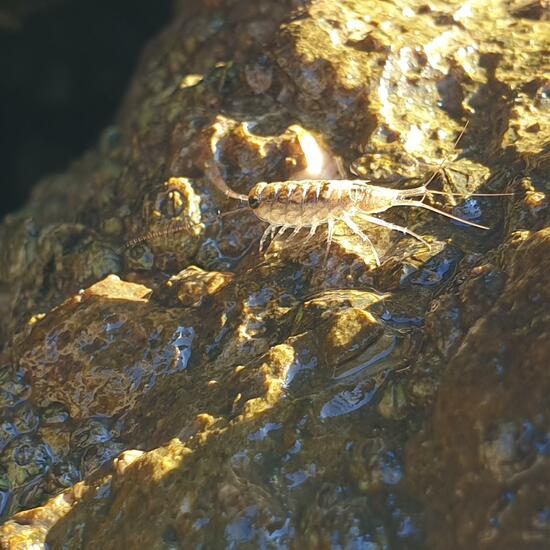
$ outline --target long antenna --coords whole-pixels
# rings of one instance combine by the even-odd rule
[[[230,216],[243,211],[249,211],[250,209],[249,207],[245,206],[241,206],[241,207],[227,211],[223,212],[219,212],[215,218],[219,219]]]
[[[225,181],[222,177],[218,168],[215,162],[211,161],[206,161],[204,167],[205,165],[205,173],[211,180],[218,189],[227,196],[231,198],[245,202],[249,201],[248,200],[248,196],[238,193],[234,191],[227,185]]]

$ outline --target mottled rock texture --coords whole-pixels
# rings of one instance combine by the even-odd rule
[[[27,207],[0,226],[0,330],[4,342],[0,375],[0,484],[3,548],[26,548],[47,543],[50,548],[546,548],[550,539],[549,286],[550,93],[548,58],[549,23],[544,10],[508,2],[311,1],[183,1],[171,24],[146,50],[115,125],[106,130],[98,146],[66,171],[40,183]],[[431,196],[428,203],[491,229],[482,231],[424,211],[396,207],[380,217],[413,230],[431,242],[430,250],[408,236],[360,223],[383,259],[379,268],[363,241],[338,224],[326,267],[322,230],[311,241],[278,239],[261,255],[256,244],[265,227],[247,208],[226,216],[217,215],[240,205],[220,192],[213,166],[233,190],[246,194],[256,182],[292,179],[309,169],[299,137],[305,134],[315,135],[329,160],[383,186],[407,187],[429,179],[431,189],[461,194],[514,192],[514,197]],[[467,121],[469,125],[457,147],[454,142]]]

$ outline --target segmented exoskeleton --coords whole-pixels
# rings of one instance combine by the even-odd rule
[[[370,245],[377,265],[381,264],[375,248],[369,238],[358,226],[352,218],[356,218],[413,236],[430,249],[430,243],[408,228],[393,224],[371,215],[385,211],[394,206],[416,206],[430,210],[475,227],[487,230],[485,226],[461,219],[422,202],[428,192],[425,186],[404,190],[391,189],[369,184],[362,180],[306,180],[256,184],[248,194],[248,204],[258,218],[269,223],[260,242],[261,250],[268,235],[282,235],[288,228],[293,228],[292,238],[303,228],[310,227],[306,240],[313,236],[318,226],[326,223],[328,230],[326,256],[331,244],[335,223],[339,220],[343,221],[350,230]]]
[[[268,183],[262,182],[255,184],[247,195],[236,192],[229,187],[221,175],[214,160],[205,164],[205,174],[226,196],[245,202],[257,218],[269,224],[260,240],[260,253],[263,249],[267,238],[275,239],[289,229],[293,230],[287,240],[293,239],[303,228],[310,228],[304,242],[310,239],[320,225],[326,224],[328,229],[325,257],[326,262],[331,244],[336,222],[341,220],[355,234],[370,245],[377,265],[381,265],[377,251],[369,238],[360,228],[353,219],[361,220],[410,235],[431,249],[430,244],[422,237],[406,227],[400,226],[373,216],[396,206],[411,206],[426,209],[462,223],[480,229],[490,228],[458,217],[423,202],[429,193],[450,196],[465,196],[461,194],[450,193],[428,189],[429,184],[435,175],[423,186],[403,190],[381,187],[360,179],[350,180],[315,179],[281,181]],[[491,196],[514,195],[512,193],[500,194],[469,194],[469,196]],[[132,244],[146,240],[148,236],[132,240]],[[243,209],[239,209],[221,214],[221,217]],[[440,164],[441,169],[445,161]]]
[[[358,227],[353,218],[359,219],[413,236],[430,249],[430,243],[408,228],[393,224],[372,215],[396,206],[414,206],[426,209],[468,225],[481,229],[488,229],[487,227],[458,217],[438,209],[423,202],[428,193],[454,195],[451,193],[429,190],[426,185],[404,190],[386,188],[370,184],[364,180],[294,180],[268,183],[261,182],[253,186],[248,195],[237,193],[227,187],[216,168],[211,165],[207,171],[213,182],[228,196],[245,202],[259,219],[269,224],[260,240],[260,252],[269,236],[274,239],[289,229],[294,229],[289,239],[293,238],[302,228],[310,228],[306,241],[312,237],[319,225],[327,224],[328,230],[325,261],[332,241],[335,223],[340,220],[346,224],[350,230],[370,245],[377,265],[381,264],[375,248],[367,235]],[[476,194],[473,196],[485,196],[485,194]]]

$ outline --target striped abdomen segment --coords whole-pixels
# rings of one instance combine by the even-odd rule
[[[345,181],[331,182],[322,180],[314,181],[298,181],[263,183],[256,184],[249,193],[249,204],[257,217],[273,225],[284,225],[292,227],[318,225],[324,223],[331,218],[338,218],[352,207],[352,195],[349,183]]]
[[[393,201],[397,198],[395,190],[369,185],[363,181],[349,180],[326,181],[322,180],[304,180],[300,181],[274,182],[270,183],[258,183],[251,190],[248,197],[249,204],[257,217],[273,225],[284,225],[292,227],[318,225],[326,222],[330,219],[340,219],[347,214],[352,215],[356,212],[372,213],[385,210],[391,206]]]

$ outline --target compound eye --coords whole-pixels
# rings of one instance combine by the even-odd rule
[[[260,204],[260,200],[256,197],[252,196],[250,196],[248,200],[248,203],[251,209],[256,209],[258,208]]]

